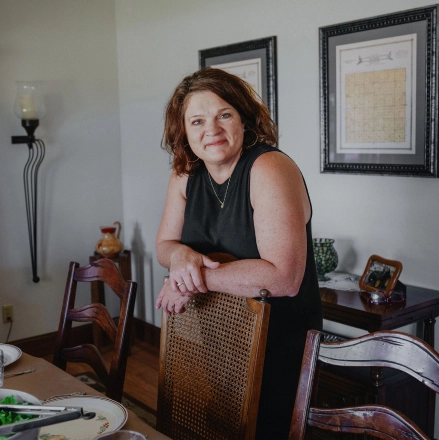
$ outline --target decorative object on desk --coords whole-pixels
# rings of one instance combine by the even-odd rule
[[[320,289],[326,288],[327,289],[349,291],[359,291],[359,282],[360,276],[354,274],[339,272],[331,272],[325,281],[319,281],[319,285]]]
[[[335,270],[338,264],[338,255],[333,245],[335,239],[323,238],[313,238],[313,244],[314,254],[317,272],[319,281],[325,281],[329,279],[324,275]]]
[[[364,272],[359,282],[359,288],[368,292],[382,291],[386,297],[389,297],[391,292],[395,289],[399,276],[402,270],[402,263],[398,261],[386,259],[377,255],[372,255],[368,261]]]
[[[406,294],[404,290],[399,290],[391,291],[389,297],[386,297],[382,291],[368,292],[363,290],[359,292],[360,297],[364,307],[366,311],[378,314],[384,314],[399,310],[404,309],[406,305]]]
[[[123,249],[123,243],[119,240],[121,229],[121,223],[117,221],[113,223],[113,226],[101,226],[100,228],[102,235],[101,239],[97,243],[95,249],[97,253],[106,258],[113,258],[117,256]]]
[[[38,176],[39,168],[45,156],[45,145],[43,141],[35,138],[34,134],[39,124],[39,119],[45,115],[46,111],[44,102],[41,91],[41,84],[38,82],[30,82],[18,81],[16,97],[14,107],[14,112],[19,119],[21,119],[23,128],[27,131],[27,136],[12,136],[12,144],[27,144],[29,152],[28,158],[24,167],[23,176],[27,220],[33,278],[33,282],[37,283],[40,279],[37,274],[37,222]]]

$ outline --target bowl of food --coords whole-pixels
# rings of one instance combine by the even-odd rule
[[[41,402],[34,395],[20,391],[0,388],[0,404],[26,404],[41,405]],[[0,435],[0,439],[7,438],[7,440],[38,440],[39,428],[32,428],[34,429],[27,430],[21,433],[15,434],[11,436],[4,437]],[[0,427],[7,423],[12,423],[26,420],[19,416],[0,410]],[[30,416],[26,416],[24,417],[30,418]]]

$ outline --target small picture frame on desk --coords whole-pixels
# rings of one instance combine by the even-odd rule
[[[392,290],[394,290],[401,272],[402,270],[402,263],[398,261],[386,259],[377,255],[372,255],[368,261],[364,272],[359,282],[360,289],[370,292],[374,292],[378,290],[383,291],[385,296],[389,297]]]

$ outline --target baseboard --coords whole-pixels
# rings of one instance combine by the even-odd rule
[[[54,332],[10,342],[12,344],[18,347],[24,352],[33,356],[40,357],[48,356],[52,354],[57,332]],[[137,318],[134,318],[133,332],[135,338],[154,346],[159,347],[160,335],[160,328],[156,327]],[[72,330],[72,345],[76,345],[79,343],[93,343],[92,324],[85,324],[85,325],[74,327]]]

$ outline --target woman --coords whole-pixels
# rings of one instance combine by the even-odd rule
[[[313,253],[311,230],[311,206],[304,181],[296,164],[273,145],[277,145],[277,131],[266,107],[251,87],[244,81],[219,69],[205,68],[184,79],[176,89],[167,106],[162,146],[173,156],[173,172],[170,179],[164,211],[156,242],[158,262],[169,270],[169,282],[165,282],[155,305],[170,313],[181,313],[191,296],[208,290],[225,292],[246,297],[257,297],[261,287],[269,290],[271,308],[257,430],[257,439],[287,439],[307,329],[322,329],[321,305]],[[239,260],[221,264],[206,256],[214,251],[233,255]]]

